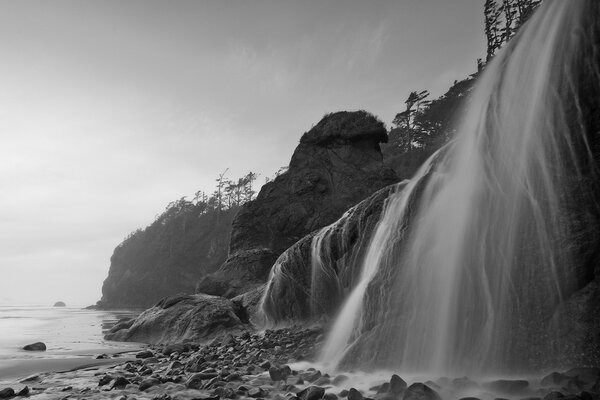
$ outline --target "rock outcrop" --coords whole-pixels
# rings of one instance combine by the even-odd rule
[[[206,211],[200,206],[189,205],[184,209],[172,214],[165,213],[146,229],[135,232],[115,249],[111,259],[111,264],[108,276],[104,282],[102,289],[102,299],[97,304],[101,308],[150,307],[162,298],[180,293],[194,293],[196,284],[203,276],[216,270],[227,258],[232,221],[239,207],[218,211]]]
[[[249,327],[238,315],[239,311],[235,303],[230,300],[221,297],[198,294],[200,295],[182,295],[167,297],[138,316],[130,326],[124,325],[117,325],[105,336],[108,340],[141,342],[153,344],[159,343],[164,344],[186,342],[204,342],[226,332],[231,333],[240,333]]]
[[[333,224],[308,235],[285,251],[278,259],[273,269],[260,306],[260,313],[267,323],[274,326],[291,322],[314,320],[324,317],[329,318],[336,314],[343,299],[359,277],[366,249],[374,229],[379,220],[386,200],[391,193],[401,189],[405,185],[401,183],[380,190],[351,209]]]
[[[387,142],[387,133],[384,124],[366,111],[352,112],[339,112],[327,115],[315,126],[303,136],[291,159],[288,170],[273,181],[264,185],[255,200],[244,205],[234,220],[231,236],[230,257],[217,272],[203,279],[198,286],[198,292],[233,297],[252,289],[265,282],[271,267],[279,255],[304,236],[335,221],[347,210],[376,191],[397,181],[395,173],[383,164],[380,143]]]

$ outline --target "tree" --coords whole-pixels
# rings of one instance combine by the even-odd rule
[[[422,112],[423,108],[429,104],[429,102],[424,100],[431,94],[426,89],[420,92],[412,91],[405,102],[406,106],[405,110],[397,114],[392,122],[399,131],[399,146],[405,151],[409,151],[415,144],[414,142],[416,130],[414,126],[414,122],[415,116]]]
[[[487,42],[487,49],[486,62],[489,62],[499,49],[511,39],[517,33],[519,29],[531,16],[536,7],[540,5],[543,0],[486,0],[484,7],[485,31]]]

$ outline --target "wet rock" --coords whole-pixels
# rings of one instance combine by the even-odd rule
[[[191,376],[185,383],[186,387],[193,389],[201,389],[203,386],[203,382],[217,377],[218,375],[215,373],[204,373],[200,372],[202,373],[197,373]]]
[[[460,400],[481,400],[480,398],[474,397],[464,397],[462,398],[458,399]]]
[[[517,394],[522,393],[528,388],[529,382],[525,380],[497,380],[495,381],[488,382],[483,385],[486,389],[494,392],[513,395]]]
[[[234,390],[230,388],[222,387],[217,387],[213,392],[213,394],[222,398],[232,399],[236,399],[236,394]]]
[[[148,350],[144,351],[142,351],[136,354],[136,358],[143,359],[149,358],[154,356],[154,354],[152,351]]]
[[[66,304],[65,303],[61,301],[58,301],[54,303],[53,307],[66,307]]]
[[[96,355],[95,359],[107,359],[110,357],[106,354],[101,354],[97,356]]]
[[[153,378],[149,378],[142,380],[142,381],[139,386],[139,390],[141,391],[144,391],[149,388],[161,384],[161,382],[159,379]]]
[[[221,297],[199,294],[194,295],[178,296],[163,299],[159,303],[140,314],[133,324],[129,329],[122,329],[115,333],[106,335],[106,339],[120,341],[135,341],[153,344],[160,343],[180,343],[184,341],[204,341],[221,336],[225,331],[230,333],[245,330],[246,326],[236,314],[236,308],[232,301]]]
[[[258,398],[267,396],[269,394],[265,390],[259,387],[253,387],[255,388],[251,388],[248,392],[248,396],[252,398]]]
[[[103,386],[109,384],[113,379],[112,377],[108,375],[104,375],[99,381],[98,386]]]
[[[324,395],[325,393],[325,389],[317,386],[310,386],[297,393],[297,397],[301,400],[317,400],[321,399]]]
[[[364,398],[364,397],[361,392],[357,390],[354,388],[350,388],[347,396],[348,400],[363,400]]]
[[[307,382],[314,382],[322,376],[322,375],[320,371],[318,371],[311,373],[307,374],[304,378]]]
[[[125,387],[126,386],[131,383],[127,378],[120,376],[115,379],[111,387],[111,389],[120,389]]]
[[[15,393],[13,388],[8,387],[1,390],[0,391],[0,399],[7,399],[15,396]]]
[[[338,400],[338,396],[336,394],[332,393],[326,393],[323,397],[324,400]]]
[[[441,400],[441,398],[437,392],[426,385],[422,383],[414,383],[407,388],[403,396],[403,400]]]
[[[395,374],[391,377],[389,384],[389,392],[398,395],[402,393],[406,390],[408,385],[407,384],[401,377]]]
[[[543,400],[561,400],[565,397],[563,393],[556,391],[552,391],[544,396]]]
[[[291,376],[291,371],[290,367],[286,365],[287,366],[280,367],[276,366],[272,366],[268,369],[269,375],[272,381],[285,381],[290,374]]]
[[[23,397],[28,397],[30,393],[30,390],[28,386],[26,386],[18,392],[17,391],[16,396]]]
[[[30,351],[45,351],[46,349],[46,345],[42,342],[37,342],[35,343],[29,344],[23,347],[23,350]]]
[[[22,383],[34,381],[36,381],[40,379],[40,376],[36,374],[34,374],[20,380],[19,382]]]
[[[345,389],[343,390],[339,393],[339,397],[347,397],[349,392],[349,391]]]

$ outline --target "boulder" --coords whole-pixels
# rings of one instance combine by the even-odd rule
[[[129,329],[111,330],[106,336],[106,340],[131,341],[155,344],[173,344],[185,341],[205,342],[225,332],[241,332],[245,330],[246,326],[236,314],[236,307],[232,301],[221,297],[200,294],[198,295],[182,295],[165,298],[153,307],[139,315]]]
[[[37,342],[35,343],[29,344],[24,346],[23,349],[23,350],[30,351],[46,351],[46,345],[42,342]]]
[[[53,307],[66,307],[66,304],[64,302],[60,301],[59,301],[55,303],[54,303]]]
[[[403,397],[403,400],[441,400],[441,398],[437,392],[426,385],[422,383],[415,383],[407,388]]]
[[[394,171],[384,165],[379,145],[387,140],[387,134],[383,123],[365,111],[339,112],[327,115],[315,126],[303,135],[292,157],[287,171],[262,187],[256,199],[243,205],[233,222],[229,258],[216,272],[201,280],[197,288],[198,292],[221,295],[230,298],[243,293],[266,281],[268,273],[276,258],[289,247],[306,235],[335,221],[349,208],[384,187],[397,181]]]

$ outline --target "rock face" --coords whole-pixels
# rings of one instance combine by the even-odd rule
[[[273,181],[264,185],[255,200],[244,205],[234,220],[231,236],[230,257],[217,272],[203,279],[198,286],[199,292],[232,297],[252,289],[266,280],[270,268],[277,257],[289,247],[309,233],[335,221],[348,209],[373,193],[397,180],[395,173],[383,164],[380,143],[387,142],[387,134],[383,123],[364,111],[352,112],[339,112],[327,115],[319,123],[303,136],[291,159],[288,170]]]
[[[151,308],[142,313],[128,329],[118,325],[106,335],[106,339],[118,341],[133,341],[153,344],[160,343],[166,344],[187,341],[204,342],[226,332],[240,333],[248,327],[235,312],[238,312],[236,305],[231,301],[221,297],[202,295],[180,295],[166,298]]]
[[[355,285],[361,269],[365,251],[372,233],[380,217],[385,201],[392,192],[403,189],[404,184],[395,184],[380,190],[351,209],[341,218],[331,225],[308,235],[284,252],[277,261],[274,267],[263,298],[260,311],[267,324],[274,325],[288,322],[312,320],[335,315],[348,290]]]
[[[217,212],[204,212],[198,207],[191,207],[173,216],[161,217],[146,229],[136,232],[117,247],[112,255],[109,273],[102,287],[102,299],[97,305],[102,308],[148,307],[165,297],[180,293],[194,293],[197,281],[206,274],[214,271],[226,260],[232,221],[239,207]]]

